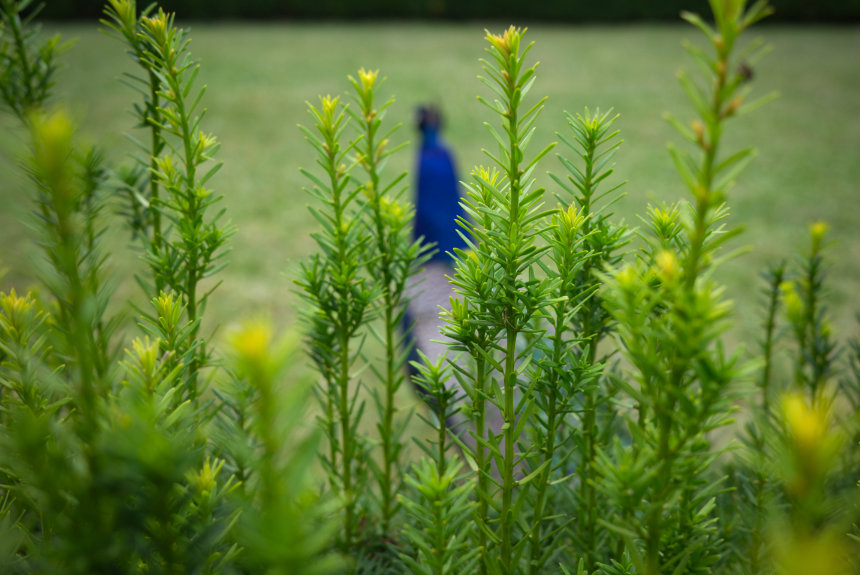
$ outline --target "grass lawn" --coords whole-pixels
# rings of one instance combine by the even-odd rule
[[[321,94],[346,92],[346,75],[361,66],[380,69],[388,79],[385,92],[398,98],[389,117],[404,124],[395,139],[416,141],[412,112],[420,102],[438,102],[447,114],[446,138],[455,151],[463,180],[474,163],[488,163],[480,149],[493,143],[481,124],[489,116],[474,96],[487,90],[475,79],[483,53],[482,26],[476,23],[435,25],[399,24],[191,24],[192,52],[203,66],[198,81],[209,85],[204,101],[209,111],[202,127],[219,138],[224,169],[210,182],[238,229],[224,283],[211,299],[207,322],[228,325],[244,316],[267,312],[280,327],[294,325],[296,298],[290,291],[293,266],[314,247],[308,235],[317,223],[308,215],[299,166],[312,167],[312,153],[295,125],[310,122],[303,103]],[[781,92],[780,99],[731,127],[726,146],[755,145],[761,152],[730,197],[734,222],[748,229],[734,247],[750,246],[751,252],[723,267],[719,273],[738,305],[737,336],[756,327],[759,272],[767,262],[790,257],[807,242],[807,224],[820,218],[831,225],[831,303],[838,333],[855,334],[860,284],[860,234],[856,229],[860,208],[860,28],[765,27],[756,32],[775,47],[755,72],[755,93]],[[681,66],[693,67],[680,43],[698,37],[689,26],[571,27],[533,26],[528,35],[536,44],[531,55],[542,63],[532,94],[549,96],[533,145],[535,151],[566,128],[561,111],[581,111],[584,106],[616,109],[624,144],[617,157],[617,177],[630,180],[617,212],[633,225],[649,202],[673,201],[686,196],[665,149],[665,142],[679,140],[660,115],[669,109],[684,120],[690,111],[674,75]],[[134,131],[129,110],[136,95],[116,78],[134,68],[119,42],[98,32],[94,25],[50,26],[48,31],[77,39],[58,78],[56,92],[79,119],[83,137],[104,147],[111,162],[123,162],[132,147],[122,134]],[[25,186],[14,161],[23,150],[23,135],[7,115],[0,120],[0,259],[8,271],[1,286],[24,288],[33,282],[32,250],[26,226],[18,221],[28,210]],[[120,229],[108,234],[116,271],[127,278],[138,266]],[[417,146],[411,146],[389,165],[389,174],[411,169]],[[143,303],[135,282],[123,279],[117,296]],[[555,157],[547,157],[539,168],[541,182],[551,183],[545,171],[563,172]]]

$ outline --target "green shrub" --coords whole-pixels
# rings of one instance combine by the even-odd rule
[[[320,167],[308,171],[318,251],[299,267],[296,285],[303,298],[304,347],[319,375],[315,385],[290,373],[302,345],[296,336],[276,337],[266,320],[249,321],[222,345],[199,327],[210,294],[202,282],[219,274],[231,231],[213,191],[217,140],[203,130],[203,96],[186,35],[163,10],[138,10],[133,0],[109,0],[103,21],[140,67],[137,119],[151,137],[127,167],[107,167],[98,150],[81,147],[68,114],[47,107],[59,39],[40,43],[21,2],[3,1],[0,96],[28,130],[30,155],[23,164],[32,182],[35,239],[42,249],[41,291],[0,293],[0,569],[4,573],[606,573],[856,573],[860,538],[856,468],[860,461],[860,341],[841,346],[832,336],[826,304],[827,226],[813,223],[808,247],[794,264],[776,264],[765,275],[762,335],[756,352],[723,347],[733,310],[715,273],[737,231],[728,225],[730,189],[755,150],[724,150],[723,135],[733,121],[771,99],[752,99],[749,68],[764,52],[759,44],[740,45],[743,31],[771,12],[765,1],[712,0],[713,25],[688,12],[684,17],[704,34],[707,48],[689,47],[700,74],[678,76],[696,115],[689,123],[667,115],[685,143],[669,150],[691,200],[647,208],[639,238],[610,213],[622,185],[613,181],[612,157],[621,150],[612,112],[567,113],[553,192],[536,187],[533,175],[555,146],[528,151],[543,100],[531,97],[537,78],[522,28],[487,34],[483,103],[491,112],[489,167],[476,167],[468,184],[460,226],[469,248],[456,251],[451,306],[443,311],[449,355],[415,362],[416,382],[429,396],[431,437],[413,450],[403,434],[410,417],[394,401],[406,378],[405,288],[433,247],[411,237],[412,208],[402,198],[404,174],[389,176],[383,168],[397,147],[386,124],[380,72],[362,69],[351,78],[352,102],[327,95],[308,107],[314,127],[303,129]],[[113,316],[102,231],[115,204],[146,265],[136,336],[122,344],[122,318]],[[316,425],[304,425],[312,392],[317,396]],[[468,436],[446,428],[455,415],[469,425]],[[745,429],[729,425],[744,405]]]

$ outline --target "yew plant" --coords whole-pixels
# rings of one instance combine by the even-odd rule
[[[314,237],[322,250],[303,265],[299,285],[309,305],[307,315],[309,350],[322,378],[317,394],[323,410],[320,420],[329,442],[328,453],[322,457],[331,490],[342,501],[343,515],[341,538],[344,549],[352,550],[358,536],[359,496],[366,496],[367,475],[366,444],[356,433],[364,410],[364,403],[359,403],[360,384],[353,376],[358,355],[357,331],[366,325],[378,293],[361,273],[361,261],[366,257],[369,242],[356,217],[356,203],[361,187],[348,188],[351,180],[344,163],[351,146],[341,146],[340,141],[347,118],[338,98],[321,97],[319,109],[309,105],[320,138],[309,131],[305,132],[318,153],[318,162],[326,172],[328,182],[307,172],[308,176],[316,185],[311,192],[318,195],[324,206],[321,210],[312,212],[323,223],[323,231]]]
[[[188,50],[189,40],[183,30],[174,25],[173,16],[151,6],[138,15],[134,0],[117,0],[107,3],[103,24],[127,45],[129,54],[145,73],[141,76],[128,75],[127,83],[142,94],[143,104],[135,104],[135,111],[141,126],[150,131],[151,145],[138,144],[142,156],[137,157],[132,167],[120,170],[121,188],[128,200],[125,211],[129,227],[142,244],[151,277],[139,279],[149,294],[173,296],[180,303],[186,324],[181,338],[164,338],[177,346],[170,350],[184,365],[185,396],[196,401],[201,394],[200,383],[201,370],[210,361],[206,338],[200,336],[200,321],[208,298],[214,287],[204,292],[202,282],[224,268],[225,243],[233,231],[231,225],[221,222],[224,212],[216,207],[220,199],[207,184],[222,166],[212,159],[220,146],[214,136],[203,131],[201,125],[207,110],[201,106],[206,87],[196,88],[195,81],[200,68]],[[157,326],[157,318],[150,315],[145,320]]]
[[[0,573],[255,573],[582,574],[814,573],[848,575],[859,568],[860,343],[836,340],[827,310],[828,234],[826,223],[813,223],[800,254],[764,272],[761,332],[750,348],[724,344],[733,311],[718,272],[738,231],[727,208],[737,178],[756,151],[725,149],[724,133],[772,96],[752,98],[753,71],[766,47],[744,39],[747,29],[771,12],[766,1],[710,0],[714,20],[683,14],[704,36],[704,47],[687,46],[699,73],[678,75],[693,111],[690,122],[666,115],[684,142],[669,151],[689,199],[645,208],[642,230],[628,227],[611,213],[622,189],[611,162],[623,150],[614,112],[588,109],[559,118],[558,146],[530,147],[543,106],[531,45],[520,27],[487,34],[480,101],[488,111],[488,166],[477,166],[464,186],[464,218],[455,222],[468,247],[453,252],[452,297],[441,313],[447,355],[413,362],[413,381],[427,402],[414,414],[430,428],[425,438],[411,444],[404,432],[412,414],[400,406],[410,354],[407,287],[435,248],[412,234],[413,208],[405,198],[407,175],[386,172],[389,157],[400,150],[379,71],[363,68],[343,82],[349,96],[324,96],[308,106],[310,122],[302,131],[316,153],[316,167],[306,170],[317,249],[295,271],[304,335],[277,336],[266,319],[252,320],[220,340],[200,329],[234,230],[219,207],[217,139],[205,131],[205,96],[185,31],[157,5],[140,10],[132,0],[108,0],[102,25],[125,46],[138,71],[124,79],[137,91],[138,155],[115,164],[78,142],[72,117],[49,104],[61,39],[41,40],[29,1],[0,0],[0,97],[25,129],[33,236],[41,250],[39,290],[0,292]],[[134,324],[111,312],[110,254],[100,239],[113,220],[123,223],[143,262]],[[317,381],[300,381],[290,368],[309,357]],[[548,190],[537,186],[539,171],[551,169]]]
[[[734,53],[740,32],[769,13],[765,3],[757,3],[748,9],[732,3],[713,3],[715,23],[713,28],[691,14],[685,17],[701,29],[710,42],[711,53],[690,50],[703,72],[705,83],[698,83],[683,72],[679,77],[699,117],[687,128],[672,117],[668,118],[693,145],[696,153],[669,147],[679,173],[693,197],[691,204],[650,209],[652,240],[635,262],[608,276],[605,295],[632,371],[617,378],[626,395],[634,401],[635,413],[626,417],[626,427],[632,439],[625,462],[607,462],[601,484],[615,504],[620,521],[610,521],[606,526],[617,531],[637,571],[653,574],[695,566],[704,568],[716,562],[719,552],[718,532],[714,521],[713,501],[720,487],[720,480],[707,472],[720,451],[711,448],[708,433],[730,421],[735,390],[733,383],[743,379],[746,368],[739,353],[727,354],[719,338],[727,327],[728,308],[710,271],[718,258],[718,249],[735,234],[725,225],[727,191],[753,150],[723,154],[720,141],[728,119],[745,112],[745,94],[747,75]],[[637,479],[628,476],[630,463],[644,472]],[[625,494],[631,491],[648,504],[635,502]]]
[[[123,317],[110,315],[109,255],[101,245],[102,230],[111,216],[108,201],[121,168],[106,165],[99,152],[77,144],[73,122],[66,112],[46,107],[50,94],[26,87],[50,88],[48,71],[55,70],[56,38],[41,46],[33,30],[25,29],[27,2],[3,2],[3,93],[16,96],[4,101],[29,130],[29,151],[22,163],[32,182],[33,228],[44,255],[39,267],[44,291],[0,293],[0,569],[4,573],[241,573],[245,572],[336,573],[344,562],[333,550],[330,510],[316,491],[310,462],[316,456],[318,437],[298,428],[310,386],[298,381],[289,395],[274,391],[274,383],[289,362],[290,339],[279,346],[266,328],[251,324],[237,334],[217,367],[198,329],[207,294],[197,290],[199,280],[218,271],[217,260],[229,231],[206,213],[215,199],[203,185],[217,170],[197,171],[214,153],[214,139],[199,130],[200,114],[194,114],[202,94],[192,90],[195,66],[185,50],[184,34],[167,14],[137,15],[133,2],[109,4],[106,14],[126,17],[127,31],[158,81],[158,118],[152,117],[165,141],[140,162],[166,194],[155,200],[142,194],[131,195],[140,205],[124,214],[159,212],[164,217],[159,251],[146,241],[144,257],[156,280],[140,279],[153,310],[139,316],[140,334],[125,345],[117,332]],[[296,543],[285,548],[272,542],[283,539]],[[19,35],[27,41],[8,51]]]

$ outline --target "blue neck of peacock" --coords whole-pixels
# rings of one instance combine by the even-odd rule
[[[438,144],[438,130],[434,128],[425,128],[423,131],[423,138],[422,147],[425,148],[436,147]]]

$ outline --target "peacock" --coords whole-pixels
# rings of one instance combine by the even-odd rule
[[[441,115],[437,108],[428,106],[419,108],[418,115],[418,127],[422,137],[420,153],[418,157],[417,176],[416,208],[414,230],[415,237],[424,237],[426,242],[434,242],[437,248],[432,261],[445,264],[450,270],[451,260],[449,254],[456,248],[465,248],[465,241],[457,232],[456,218],[464,216],[460,201],[459,184],[452,155],[440,137]]]
[[[466,249],[467,244],[458,231],[457,219],[466,217],[460,202],[460,187],[452,154],[439,136],[442,123],[440,111],[431,105],[418,109],[418,126],[421,136],[421,146],[417,162],[417,180],[415,206],[414,237],[424,237],[425,242],[435,244],[435,251],[420,273],[413,278],[408,291],[409,300],[405,321],[411,324],[411,359],[417,361],[419,349],[432,363],[445,353],[447,346],[442,341],[441,329],[444,323],[440,316],[440,307],[449,308],[449,298],[455,294],[447,276],[453,275],[453,261],[451,256],[455,248]],[[459,436],[461,441],[474,449],[474,440],[461,415],[456,413],[446,421],[447,427]],[[501,428],[501,415],[490,410],[487,415],[490,429]],[[459,387],[455,378],[451,377],[446,385],[462,399],[463,393],[453,388]],[[417,385],[418,393],[423,395],[425,391]]]
[[[441,115],[438,109],[432,106],[423,106],[418,109],[418,127],[421,137],[421,146],[417,161],[417,178],[413,234],[416,238],[423,237],[426,243],[435,245],[433,255],[410,285],[410,298],[407,310],[407,321],[412,324],[412,359],[417,360],[418,349],[432,361],[444,353],[446,346],[438,342],[443,321],[439,318],[439,306],[447,307],[453,291],[447,278],[453,271],[451,254],[455,248],[465,249],[466,243],[457,232],[456,218],[464,215],[460,202],[459,184],[452,154],[440,137]]]
[[[454,293],[447,277],[453,274],[453,261],[451,255],[455,248],[465,249],[466,243],[457,232],[457,218],[465,215],[460,203],[459,183],[452,154],[440,137],[442,121],[440,111],[435,106],[423,106],[418,109],[417,124],[421,139],[421,145],[417,160],[417,170],[413,234],[415,238],[423,238],[425,243],[433,245],[432,255],[417,275],[412,278],[407,289],[408,303],[404,321],[412,327],[407,332],[410,355],[410,376],[418,374],[411,362],[419,360],[419,352],[435,363],[446,352],[447,346],[442,342],[441,329],[444,323],[440,316],[440,307],[449,307],[449,299]],[[416,391],[432,406],[436,405],[433,397],[420,385],[415,385]],[[450,429],[457,430],[461,428],[461,417],[449,417],[445,424]],[[452,378],[445,387],[461,396],[453,387],[457,382]],[[464,429],[457,434],[463,436]]]

